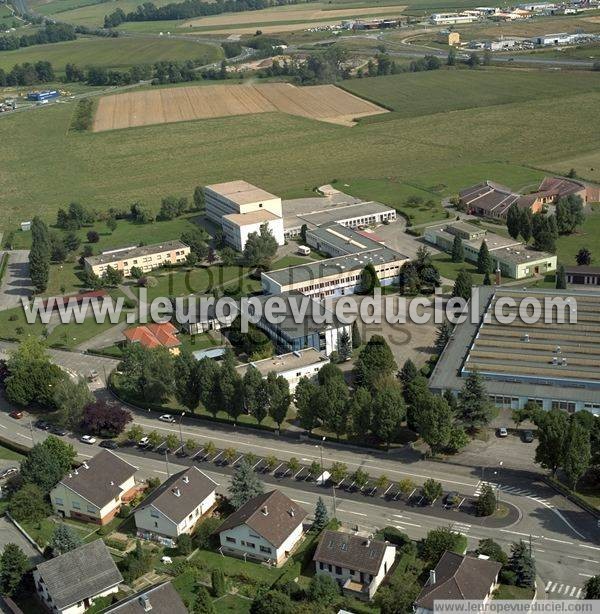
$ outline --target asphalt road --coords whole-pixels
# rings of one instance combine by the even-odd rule
[[[16,250],[2,253],[8,253],[9,259],[0,287],[0,311],[21,305],[21,298],[30,296],[32,292],[31,280],[29,276],[28,250]]]

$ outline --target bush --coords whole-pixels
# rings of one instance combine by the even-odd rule
[[[516,585],[517,578],[515,572],[511,570],[507,569],[502,569],[499,576],[500,583],[512,586]]]
[[[187,534],[184,533],[177,538],[177,546],[179,554],[186,556],[190,554],[193,550],[192,538]]]
[[[136,307],[136,301],[130,297],[126,297],[123,302],[123,307],[126,309],[132,309]]]
[[[131,506],[127,504],[123,504],[118,514],[120,518],[125,518],[129,516],[132,510]]]
[[[226,586],[224,572],[220,569],[214,569],[211,574],[211,580],[212,592],[214,597],[220,597],[226,593]]]
[[[216,546],[218,542],[218,537],[211,534],[218,528],[221,523],[221,519],[214,517],[209,517],[200,523],[193,537],[193,545],[197,548],[209,550]]]
[[[78,101],[71,123],[70,129],[74,131],[86,131],[91,128],[92,122],[93,100],[88,98]]]
[[[125,551],[127,547],[127,542],[122,540],[117,539],[105,538],[104,541],[107,547],[115,549],[121,551]]]
[[[391,526],[388,526],[383,529],[383,536],[385,540],[399,547],[403,547],[405,544],[410,543],[410,538],[403,532],[396,528]]]

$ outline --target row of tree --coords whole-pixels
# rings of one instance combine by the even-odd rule
[[[76,31],[74,26],[64,23],[51,23],[47,22],[40,28],[31,34],[25,34],[20,36],[10,35],[0,36],[0,51],[9,50],[14,50],[23,47],[27,47],[37,45],[55,43],[72,40],[76,39]]]

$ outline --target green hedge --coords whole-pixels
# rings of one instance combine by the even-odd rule
[[[8,254],[3,254],[0,259],[0,283],[2,280],[7,267],[8,261]]]

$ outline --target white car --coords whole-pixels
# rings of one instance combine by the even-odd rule
[[[161,561],[163,564],[172,564],[172,558],[169,556],[165,556],[162,556]]]
[[[80,439],[81,442],[92,445],[96,443],[96,438],[90,435],[83,435]]]
[[[500,427],[497,432],[498,436],[498,437],[503,438],[508,436],[508,431],[506,427]]]
[[[143,438],[139,440],[138,445],[141,448],[149,447],[150,443],[149,437],[145,436]]]
[[[176,421],[174,417],[172,415],[168,414],[164,414],[159,417],[159,420],[165,422],[171,423],[175,423]]]

